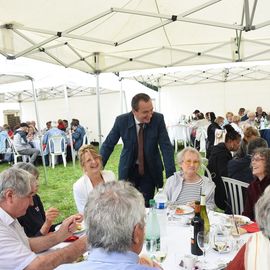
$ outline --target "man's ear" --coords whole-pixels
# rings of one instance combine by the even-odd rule
[[[13,200],[14,192],[12,189],[7,189],[5,192],[5,199],[8,201],[12,201]]]
[[[140,225],[138,224],[136,224],[133,231],[133,235],[132,240],[134,244],[138,244],[140,240]]]

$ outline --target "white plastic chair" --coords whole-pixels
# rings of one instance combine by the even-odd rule
[[[226,193],[226,197],[229,198],[231,203],[233,214],[241,215],[244,209],[244,196],[243,191],[245,191],[249,185],[249,184],[238,180],[227,177],[222,177],[222,179],[224,183]]]
[[[207,130],[203,127],[199,127],[196,132],[196,137],[194,143],[194,147],[196,147],[196,142],[197,140],[200,144],[200,152],[206,152],[206,144],[207,134]]]
[[[55,166],[55,157],[58,156],[62,156],[64,167],[66,167],[66,145],[65,138],[62,136],[51,136],[49,140],[49,145],[50,159],[51,157],[50,162],[53,169]]]
[[[208,159],[206,158],[202,158],[202,162],[201,167],[203,171],[203,175],[206,171],[207,176],[209,179],[209,180],[213,181],[211,173],[207,167],[208,161]]]
[[[14,160],[14,164],[17,164],[18,160],[18,158],[22,158],[22,161],[25,162],[29,162],[31,157],[28,155],[23,155],[19,154],[19,153],[14,144],[13,143],[13,142],[8,136],[7,141],[8,143],[10,148],[11,148],[13,155]]]
[[[175,152],[179,151],[178,150],[178,141],[179,141],[183,142],[184,146],[185,147],[186,147],[190,140],[190,135],[188,131],[188,127],[187,126],[182,124],[178,124],[178,125],[174,127],[174,132],[175,148]]]

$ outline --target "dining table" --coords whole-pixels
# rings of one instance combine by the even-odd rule
[[[186,221],[191,220],[194,214],[184,215],[182,217],[176,219],[169,216],[169,219],[167,223],[167,231],[165,235],[161,236],[161,245],[163,240],[167,242],[167,256],[162,265],[163,270],[176,270],[187,269],[180,265],[182,265],[185,256],[191,256],[195,257],[197,261],[196,265],[200,266],[200,263],[205,260],[208,263],[203,267],[197,269],[212,270],[218,270],[225,269],[227,264],[233,259],[239,250],[246,242],[249,238],[250,234],[246,233],[241,235],[234,239],[233,236],[229,236],[232,243],[231,245],[232,247],[230,251],[225,253],[221,253],[217,251],[212,248],[213,246],[208,250],[206,252],[205,258],[202,256],[195,256],[191,254],[191,225]],[[229,216],[224,214],[212,211],[208,211],[209,221],[210,219],[211,228],[210,230],[211,232],[216,225],[223,225],[225,219]],[[146,253],[145,245],[141,253]]]
[[[196,269],[209,270],[220,270],[225,269],[227,265],[235,256],[239,250],[247,241],[252,234],[246,233],[241,235],[236,238],[230,237],[231,241],[234,241],[231,246],[232,247],[230,251],[225,253],[221,253],[215,250],[211,247],[206,253],[205,257],[201,256],[195,256],[191,254],[191,228],[190,221],[194,215],[194,213],[184,214],[176,218],[175,215],[170,214],[168,210],[168,217],[166,227],[166,229],[161,236],[161,246],[163,241],[166,242],[167,248],[167,255],[165,259],[161,264],[162,268],[165,270],[187,270],[187,268],[181,266],[185,256],[192,256],[197,260],[196,265],[200,267],[202,261],[207,262],[206,266]],[[224,225],[224,220],[229,217],[228,215],[208,210],[208,215],[211,226],[210,233],[216,225]],[[70,244],[70,242],[62,242],[46,251],[47,252],[56,251],[54,250],[60,249]],[[144,245],[140,255],[143,256],[145,255],[154,259],[149,252],[147,252],[145,244]],[[76,235],[79,237],[86,233],[83,231]],[[88,252],[84,253],[84,259],[87,260]],[[146,209],[146,213],[148,213],[148,209]]]

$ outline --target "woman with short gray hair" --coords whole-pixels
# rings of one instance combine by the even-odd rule
[[[257,202],[255,206],[255,211],[256,221],[260,229],[260,231],[252,236],[249,240],[240,250],[232,262],[228,265],[227,270],[242,270],[269,269],[270,261],[270,207],[270,187],[265,189],[263,194]]]
[[[208,208],[213,209],[215,208],[214,198],[215,190],[215,185],[213,181],[204,176],[200,176],[198,173],[201,163],[201,156],[199,152],[194,148],[190,147],[185,147],[182,151],[178,153],[176,158],[180,168],[181,168],[181,171],[175,172],[172,176],[167,179],[164,189],[164,191],[167,196],[168,201],[175,203],[182,204],[188,204],[193,205],[195,201],[200,199],[201,191],[206,197],[206,204]]]
[[[265,190],[270,184],[270,148],[258,148],[254,150],[251,160],[252,171],[254,179],[250,184],[247,190],[246,197],[245,205],[243,214],[253,220],[255,219],[254,211],[254,207],[256,203]]]
[[[38,192],[39,182],[38,177],[39,179],[39,172],[37,168],[31,163],[19,162],[12,167],[19,169],[23,169],[32,175],[32,184],[34,191],[33,201],[33,205],[30,205],[27,210],[25,215],[18,218],[19,222],[24,229],[25,232],[28,237],[34,237],[44,235],[55,230],[55,226],[58,224],[54,225],[52,224],[59,215],[58,209],[54,208],[50,208],[45,212],[42,201],[37,193]]]

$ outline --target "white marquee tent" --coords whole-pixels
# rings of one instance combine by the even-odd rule
[[[93,73],[106,72],[185,65],[210,64],[224,62],[270,60],[269,18],[270,2],[266,0],[185,0],[180,1],[170,0],[102,0],[98,1],[82,0],[71,1],[35,0],[22,1],[18,0],[4,1],[0,0],[0,25],[1,37],[0,42],[0,53],[9,59],[13,59],[23,56],[58,64],[67,67],[71,67]]]
[[[0,0],[1,7],[0,14],[0,29],[2,37],[0,41],[0,53],[8,59],[16,59],[23,56],[68,67],[72,67],[83,71],[97,74],[107,72],[117,72],[125,70],[209,64],[266,60],[270,60],[269,18],[268,13],[270,2],[266,0],[185,0],[180,1],[170,0],[107,0],[93,1],[79,0],[75,1],[31,0],[24,2],[18,0],[4,1]],[[223,80],[227,70],[221,70]],[[210,76],[212,80],[219,76],[211,75],[210,71]],[[205,80],[205,73],[201,77]]]

